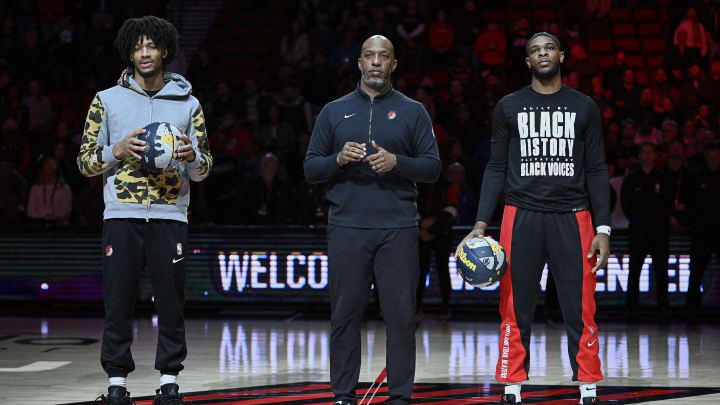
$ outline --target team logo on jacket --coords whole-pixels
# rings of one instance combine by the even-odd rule
[[[387,115],[388,119],[392,120],[396,118],[396,111],[392,110],[393,111],[389,111]]]
[[[182,255],[182,243],[177,243],[176,249],[177,251],[177,255]]]
[[[113,254],[113,250],[112,245],[107,245],[105,248],[105,253],[108,257],[112,255]]]

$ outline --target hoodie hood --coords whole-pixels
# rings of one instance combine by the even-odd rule
[[[165,97],[169,98],[180,97],[182,98],[190,96],[192,92],[192,86],[184,77],[178,74],[169,72],[164,72],[163,79],[165,86],[157,93],[155,97]],[[134,80],[134,74],[131,74],[129,69],[127,67],[121,74],[117,82],[117,84],[143,95],[146,95],[139,84]]]

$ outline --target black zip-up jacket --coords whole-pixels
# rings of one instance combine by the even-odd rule
[[[648,175],[640,167],[627,175],[623,180],[621,191],[621,204],[624,212],[630,223],[630,230],[661,230],[666,231],[669,227],[669,221],[673,205],[673,196],[670,183],[666,174],[654,167]]]
[[[373,229],[386,229],[412,227],[417,226],[416,211],[417,188],[415,182],[431,183],[437,180],[441,171],[441,163],[430,117],[422,105],[392,88],[372,99],[358,86],[356,90],[326,105],[320,113],[314,127],[304,164],[305,178],[310,183],[329,182],[327,197],[330,204],[329,223],[338,226]],[[367,156],[377,153],[370,140],[397,157],[397,164],[393,171],[385,173],[375,173],[367,162],[351,162],[340,168],[336,159],[346,142],[365,143]]]

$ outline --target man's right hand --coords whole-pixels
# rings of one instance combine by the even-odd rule
[[[475,224],[473,229],[458,245],[455,252],[455,256],[457,257],[459,253],[460,248],[469,240],[475,238],[484,237],[488,224],[483,221],[477,221]]]
[[[341,167],[348,163],[353,162],[358,162],[362,160],[366,155],[366,143],[359,144],[355,142],[346,142],[344,146],[337,156],[336,160],[339,166]]]
[[[135,152],[141,152],[145,150],[146,142],[136,138],[147,131],[143,128],[139,128],[131,132],[124,138],[113,146],[112,153],[116,159],[120,160],[131,156],[141,160],[141,157]]]

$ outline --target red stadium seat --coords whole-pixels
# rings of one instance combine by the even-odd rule
[[[614,23],[612,27],[613,36],[617,37],[620,36],[636,36],[636,25],[632,23]]]
[[[639,46],[640,44],[638,38],[615,38],[615,46],[623,49],[627,52],[635,52],[639,51]]]
[[[666,49],[666,43],[664,38],[644,38],[642,41],[642,52],[664,52]]]
[[[485,21],[494,21],[498,22],[502,24],[504,22],[505,18],[505,14],[504,10],[484,10],[482,13]]]
[[[609,16],[611,20],[616,21],[628,21],[632,19],[632,13],[630,9],[614,9],[610,11]]]
[[[662,24],[658,23],[647,23],[643,24],[640,24],[638,28],[639,35],[643,37],[654,36],[663,36],[663,28]]]
[[[641,86],[645,86],[649,84],[650,80],[650,74],[648,71],[644,70],[636,70],[635,73],[636,81],[637,85]]]
[[[614,61],[614,55],[610,54],[604,54],[600,55],[597,55],[596,58],[599,68],[607,68],[613,65]]]
[[[509,11],[509,21],[513,22],[518,20],[522,18],[530,18],[531,14],[530,10],[528,9],[515,9]]]
[[[535,21],[553,21],[557,19],[557,15],[554,9],[535,9],[532,13],[532,19]]]
[[[664,55],[662,54],[647,54],[646,57],[646,65],[648,68],[655,69],[662,67],[664,62]]]
[[[587,49],[590,53],[613,52],[612,39],[588,39],[588,45]]]
[[[626,63],[628,67],[635,68],[640,67],[644,67],[644,55],[640,54],[627,54],[626,57]]]
[[[638,8],[634,10],[635,19],[638,20],[657,20],[658,16],[657,9],[653,8]]]

